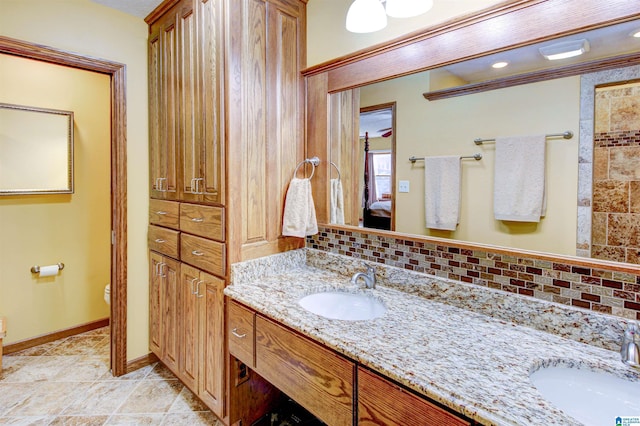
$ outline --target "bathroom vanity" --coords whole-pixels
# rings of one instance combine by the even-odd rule
[[[542,397],[529,379],[530,374],[542,368],[558,365],[604,372],[639,383],[640,374],[621,363],[619,353],[613,350],[622,319],[589,312],[377,264],[378,283],[375,289],[355,288],[349,281],[350,276],[365,269],[360,260],[310,249],[302,249],[232,265],[232,284],[225,289],[228,303],[228,346],[232,355],[328,424],[481,424],[500,425],[523,424],[582,424],[566,415]],[[303,296],[330,289],[366,294],[383,301],[386,313],[378,318],[360,321],[328,319],[305,310],[298,302]],[[508,306],[514,321],[494,318],[491,312]],[[567,328],[578,328],[581,342],[564,337]],[[553,324],[548,324],[544,314],[551,309],[558,313]],[[471,299],[475,308],[465,309]],[[546,327],[548,332],[535,329]]]

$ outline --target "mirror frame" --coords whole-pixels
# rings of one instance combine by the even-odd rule
[[[47,194],[72,194],[74,191],[74,167],[73,163],[74,159],[74,113],[70,111],[36,107],[19,105],[4,103],[0,103],[0,110],[22,111],[28,113],[32,113],[47,114],[55,116],[60,116],[61,120],[66,120],[66,134],[62,135],[48,135],[47,137],[54,137],[58,139],[66,138],[66,152],[67,160],[64,166],[66,177],[66,187],[56,187],[47,188],[43,186],[35,188],[5,188],[0,183],[0,196],[5,195]],[[29,164],[23,164],[22,169],[28,173],[32,164],[37,164],[42,161],[49,161],[45,156],[41,158],[31,158]],[[62,168],[55,164],[56,173]],[[40,127],[38,123],[35,122],[31,124],[37,128]],[[24,142],[24,138],[20,138],[17,142]],[[38,182],[43,182],[39,178]]]
[[[307,90],[307,156],[317,156],[321,159],[331,159],[330,145],[330,94],[491,54],[640,18],[640,3],[623,0],[610,0],[604,8],[601,0],[518,0],[502,3],[474,14],[443,23],[367,49],[308,68],[303,71]],[[569,263],[617,270],[640,274],[640,265],[636,265],[574,256],[561,255],[454,240],[331,224],[328,219],[329,195],[328,187],[329,161],[323,161],[312,183],[318,222],[327,227],[419,241],[433,242],[467,248],[474,248],[512,254],[516,253],[548,260],[563,259]]]

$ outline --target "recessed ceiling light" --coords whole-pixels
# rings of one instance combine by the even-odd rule
[[[630,35],[635,38],[640,38],[640,29],[633,31]]]
[[[386,0],[386,12],[388,16],[396,18],[406,18],[420,15],[430,10],[433,6],[433,0]]]
[[[498,69],[503,68],[509,65],[509,62],[505,61],[500,61],[492,64],[492,68]]]
[[[586,39],[582,39],[578,40],[574,40],[557,43],[539,48],[540,53],[548,60],[555,60],[564,59],[580,55],[589,51],[590,46]]]

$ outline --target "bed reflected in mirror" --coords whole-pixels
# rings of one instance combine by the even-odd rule
[[[362,168],[362,178],[360,182],[360,192],[362,196],[362,218],[359,218],[359,225],[369,228],[388,230],[393,230],[395,189],[394,156],[395,152],[394,123],[395,103],[369,106],[360,109],[359,140],[359,163]]]

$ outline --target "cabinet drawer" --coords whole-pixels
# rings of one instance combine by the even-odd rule
[[[154,199],[150,199],[149,210],[149,222],[152,224],[161,225],[175,229],[179,229],[179,208],[180,206],[178,202],[167,201]]]
[[[207,272],[220,276],[225,276],[225,244],[202,238],[182,233],[180,240],[180,244],[181,260]]]
[[[220,241],[224,241],[224,209],[220,207],[205,206],[192,204],[180,203],[180,230],[204,237]]]
[[[232,301],[229,305],[229,312],[227,324],[228,330],[228,344],[229,352],[239,360],[251,368],[254,368],[254,322],[255,316],[254,312]]]
[[[156,226],[150,225],[148,232],[148,247],[152,250],[174,258],[175,259],[179,259],[179,232],[174,230],[164,228]]]
[[[432,425],[469,426],[470,422],[466,421],[443,409],[405,390],[383,378],[367,370],[358,368],[358,425],[392,425],[405,424],[410,425],[425,424]]]
[[[353,388],[355,365],[331,351],[292,332],[260,316],[256,316],[256,370],[259,374],[312,413],[328,425],[353,425]]]

